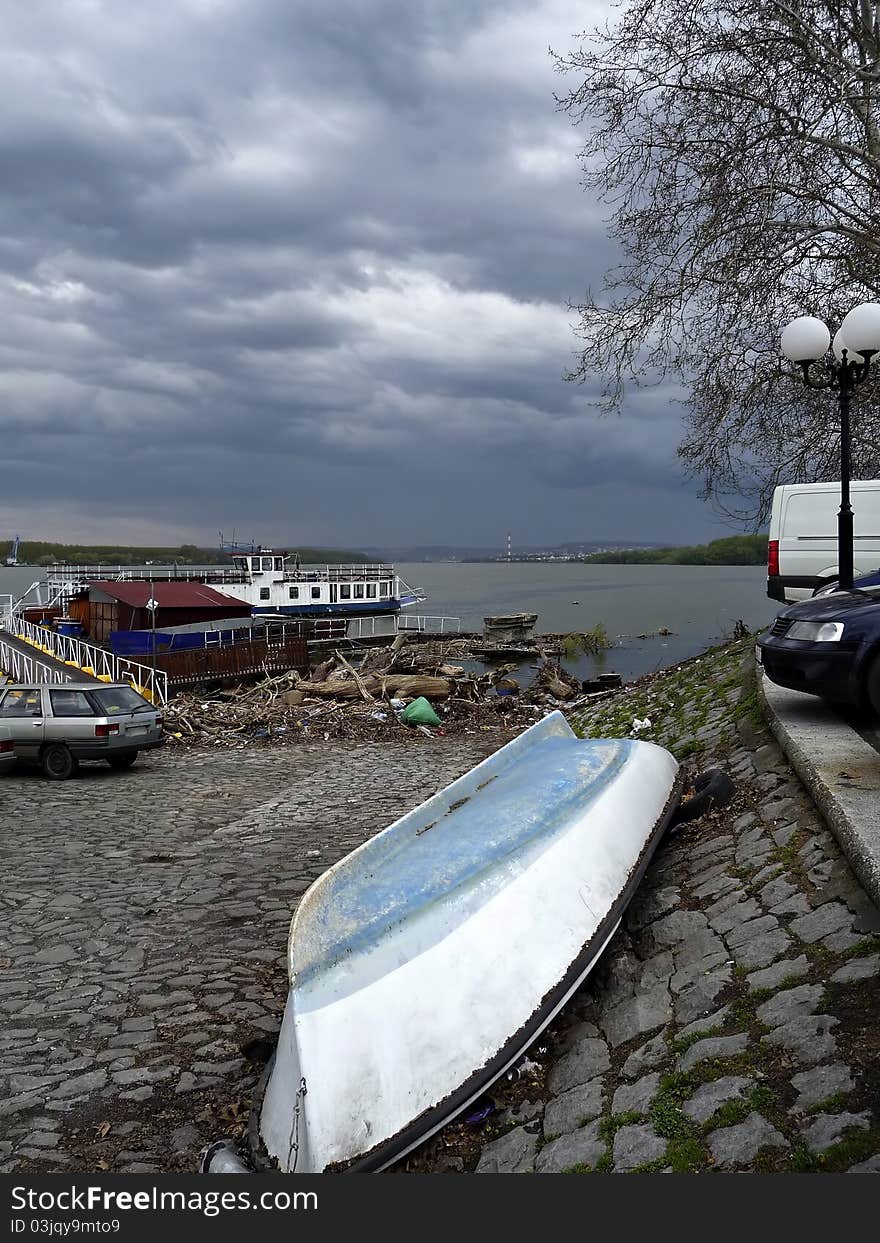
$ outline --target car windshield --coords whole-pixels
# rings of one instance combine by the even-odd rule
[[[91,690],[91,694],[105,715],[109,716],[121,714],[152,710],[152,706],[144,698],[129,687],[109,687]]]

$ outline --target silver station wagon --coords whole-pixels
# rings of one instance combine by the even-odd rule
[[[15,762],[14,745],[11,734],[8,728],[0,727],[0,773],[8,771],[13,767]]]
[[[132,766],[140,750],[163,746],[162,716],[157,708],[126,684],[92,682],[56,684],[0,684],[0,740],[6,730],[13,744],[15,759],[37,761],[47,779],[63,780],[73,775],[82,760],[105,760],[112,768],[123,769]]]

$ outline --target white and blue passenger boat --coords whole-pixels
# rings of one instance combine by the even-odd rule
[[[260,547],[232,555],[232,566],[193,567],[189,566],[54,566],[49,573],[49,589],[63,602],[86,588],[90,580],[200,581],[238,602],[248,603],[254,615],[288,616],[293,618],[378,616],[397,613],[402,609],[425,600],[425,595],[407,584],[389,563],[302,565],[299,556]]]
[[[387,564],[348,564],[316,566],[301,565],[298,557],[263,548],[256,551],[232,555],[233,567],[207,571],[199,577],[214,588],[251,605],[253,614],[282,614],[294,617],[379,615],[395,613],[404,608],[424,600],[425,596],[411,587]]]

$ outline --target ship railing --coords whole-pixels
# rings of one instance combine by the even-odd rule
[[[461,629],[461,621],[460,617],[401,614],[397,618],[397,631],[415,631],[421,633],[434,633],[438,634],[459,633]]]
[[[352,640],[385,636],[393,638],[396,633],[395,618],[386,614],[353,618],[347,621],[347,637]]]
[[[168,678],[164,671],[152,668],[97,647],[73,636],[60,634],[46,627],[25,621],[19,616],[14,616],[12,626],[8,629],[18,638],[68,668],[68,680],[75,680],[78,672],[105,682],[129,682],[137,691],[156,704],[166,704],[168,696]],[[39,664],[39,658],[35,658],[34,663],[39,681],[64,680],[64,675],[54,676],[57,671],[48,666]]]

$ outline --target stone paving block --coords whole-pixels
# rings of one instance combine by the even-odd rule
[[[665,1157],[668,1141],[657,1134],[648,1124],[622,1126],[615,1134],[613,1146],[613,1167],[615,1172],[626,1172]]]
[[[821,1006],[825,991],[823,986],[806,984],[779,992],[774,996],[757,1007],[756,1016],[759,1022],[770,1027],[778,1027],[799,1017],[812,1014]]]
[[[537,1134],[520,1127],[511,1131],[486,1145],[481,1152],[476,1169],[476,1173],[527,1173],[535,1170],[535,1155],[538,1149],[539,1139]]]
[[[747,1164],[753,1160],[763,1148],[788,1148],[789,1144],[786,1138],[758,1113],[753,1112],[741,1124],[713,1131],[707,1138],[708,1146],[717,1167],[723,1168]]]
[[[552,1069],[548,1077],[548,1087],[551,1094],[557,1096],[573,1087],[580,1086],[605,1073],[610,1065],[608,1046],[604,1040],[587,1037],[578,1042]]]
[[[793,823],[781,824],[771,831],[771,836],[778,848],[782,849],[788,844],[798,831],[798,826]]]
[[[811,1070],[802,1072],[792,1077],[791,1082],[798,1094],[797,1099],[789,1112],[803,1112],[822,1102],[837,1096],[847,1094],[855,1088],[850,1067],[842,1063],[833,1063],[819,1066]]]
[[[715,897],[740,890],[741,884],[740,880],[725,871],[713,879],[693,889],[693,896],[700,901],[708,897]]]
[[[748,972],[768,965],[788,950],[792,940],[782,928],[777,928],[747,941],[731,949],[732,954],[737,964]]]
[[[739,903],[747,900],[748,894],[739,883],[736,888],[722,895],[714,902],[705,908],[705,912],[710,924],[714,926],[714,921],[716,917]]]
[[[726,935],[727,944],[731,949],[744,944],[778,928],[779,924],[777,919],[773,915],[766,914],[733,927]]]
[[[749,974],[746,979],[750,992],[766,989],[776,990],[786,980],[800,977],[809,973],[809,963],[805,955],[801,955],[794,959],[785,959],[777,962],[768,967]]]
[[[747,899],[731,906],[717,915],[710,917],[710,923],[715,932],[724,935],[741,925],[745,924],[756,919],[761,913],[761,909],[755,899]]]
[[[690,910],[676,910],[652,923],[649,931],[657,947],[674,947],[695,933],[708,927],[707,917],[701,912]]]
[[[643,962],[638,984],[638,988],[650,988],[651,984],[660,983],[667,984],[674,970],[674,957],[671,950],[663,950]]]
[[[715,1003],[716,999],[732,978],[733,966],[723,965],[696,979],[693,984],[680,992],[675,1000],[674,1013],[676,1022],[683,1024],[699,1019],[707,1013]]]
[[[853,917],[844,905],[836,902],[828,902],[807,914],[793,920],[790,925],[792,931],[804,942],[814,943],[831,934],[851,929]]]
[[[547,1102],[544,1112],[544,1134],[549,1137],[570,1134],[601,1114],[603,1109],[603,1084],[601,1079],[594,1079],[552,1098]]]
[[[776,904],[770,909],[770,913],[778,917],[786,917],[803,915],[809,913],[812,908],[805,894],[800,891]]]
[[[730,1005],[725,1005],[712,1014],[708,1014],[697,1019],[680,1028],[675,1034],[676,1040],[686,1039],[698,1032],[705,1034],[714,1033],[717,1029],[721,1029],[727,1020],[730,1010]]]
[[[836,1041],[832,1033],[834,1027],[840,1023],[833,1015],[813,1015],[796,1018],[762,1037],[762,1041],[784,1048],[802,1065],[811,1066],[833,1057],[836,1051]]]
[[[682,1106],[682,1111],[695,1122],[702,1126],[725,1102],[736,1099],[744,1099],[754,1087],[754,1080],[740,1076],[724,1076],[716,1080],[700,1085],[693,1094]]]
[[[669,1060],[671,1056],[666,1039],[666,1033],[665,1029],[629,1055],[622,1068],[621,1073],[624,1078],[633,1079],[658,1066]]]
[[[769,908],[799,892],[798,886],[792,884],[787,875],[781,875],[763,884],[759,891],[758,896],[764,907]]]
[[[830,976],[832,983],[846,983],[871,978],[880,972],[880,954],[867,957],[855,958],[845,964]]]
[[[639,930],[678,906],[681,899],[681,890],[676,886],[665,886],[649,892],[643,897],[634,901],[627,913],[626,922],[629,928],[633,930]]]
[[[750,1043],[748,1033],[740,1033],[727,1036],[709,1037],[699,1041],[689,1047],[680,1057],[676,1068],[683,1073],[691,1069],[703,1060],[729,1058],[745,1051]]]
[[[602,1017],[602,1024],[607,1038],[612,1047],[616,1047],[667,1023],[672,1018],[672,1001],[668,988],[659,982],[649,989],[623,1002]]]
[[[580,1165],[592,1168],[606,1152],[606,1144],[599,1137],[599,1122],[592,1122],[586,1126],[570,1134],[564,1135],[543,1147],[537,1155],[534,1166],[536,1173],[560,1173]]]
[[[838,1142],[848,1131],[869,1129],[871,1125],[871,1115],[870,1110],[857,1114],[847,1112],[836,1115],[820,1114],[803,1132],[804,1139],[808,1147],[815,1152],[823,1152]]]
[[[862,939],[858,934],[842,931],[831,935],[823,939],[822,944],[833,953],[845,953],[859,943]]]
[[[615,1092],[612,1103],[612,1114],[616,1115],[629,1112],[646,1113],[659,1085],[660,1077],[658,1071],[644,1076],[633,1084],[621,1084]]]

